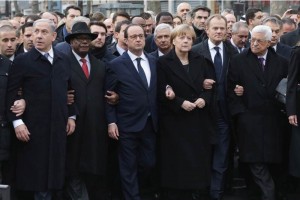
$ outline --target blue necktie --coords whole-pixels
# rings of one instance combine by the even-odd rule
[[[138,70],[139,75],[146,87],[148,88],[148,84],[146,76],[144,71],[141,65],[141,58],[139,57],[137,58],[136,58]]]
[[[217,52],[214,58],[214,63],[216,74],[217,79],[220,80],[222,71],[222,60],[221,55],[219,51],[220,47],[216,47],[218,46],[214,47],[214,48],[216,51]]]

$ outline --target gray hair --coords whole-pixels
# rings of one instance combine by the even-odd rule
[[[241,28],[244,28],[249,29],[247,24],[244,22],[238,21],[240,22],[235,22],[232,26],[232,33],[238,33]]]
[[[56,27],[53,21],[52,21],[48,19],[39,19],[35,21],[34,20],[33,27],[34,27],[39,23],[45,22],[48,23],[49,26],[51,31],[54,32],[55,32],[56,28]]]
[[[183,3],[178,4],[177,8],[177,12],[179,12],[181,6],[185,4],[189,6],[189,7],[191,11],[191,5],[190,4],[186,2],[181,2]]]
[[[227,8],[225,9],[221,12],[222,17],[223,16],[226,16],[228,14],[233,14],[234,16],[234,10]]]
[[[162,23],[158,25],[157,25],[155,29],[153,34],[155,39],[157,34],[160,30],[166,29],[169,29],[170,30],[170,34],[173,28],[168,24]]]
[[[264,25],[268,22],[270,22],[279,26],[280,28],[281,29],[283,25],[282,21],[278,19],[275,17],[269,17],[265,18],[262,22],[262,25]]]
[[[269,41],[271,41],[272,35],[272,31],[270,27],[265,25],[259,25],[257,26],[256,26],[252,29],[252,33],[263,33],[265,35],[265,39]]]
[[[82,16],[77,16],[79,17],[75,17],[71,24],[71,31],[73,26],[73,25],[77,23],[78,22],[85,22],[89,27],[90,21],[90,19],[86,17]]]

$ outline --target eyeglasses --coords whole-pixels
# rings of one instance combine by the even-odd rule
[[[268,40],[259,39],[251,38],[250,41],[251,43],[255,43],[256,42],[260,44],[265,42]]]
[[[143,34],[139,34],[141,35],[133,35],[129,36],[129,38],[135,40],[139,37],[140,39],[144,39],[145,37],[145,35]]]

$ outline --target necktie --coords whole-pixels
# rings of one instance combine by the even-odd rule
[[[259,59],[258,57],[260,65],[263,72],[265,71],[265,67],[264,62],[265,59],[262,57],[260,57]]]
[[[48,59],[49,55],[49,53],[45,53],[43,56],[47,59]]]
[[[238,48],[239,53],[243,52],[242,51],[242,48]]]
[[[214,47],[214,48],[216,51],[217,52],[214,58],[214,63],[216,74],[218,80],[220,80],[222,71],[222,60],[221,55],[219,51],[220,47],[216,47],[218,46]]]
[[[82,65],[82,69],[86,77],[89,78],[89,74],[88,67],[86,62],[87,62],[85,58],[81,58],[80,60],[83,64]]]
[[[148,84],[146,76],[144,71],[141,65],[141,58],[137,57],[139,58],[136,58],[138,70],[139,75],[146,87],[148,87]]]

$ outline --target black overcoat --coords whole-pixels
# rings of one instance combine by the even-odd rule
[[[73,176],[78,175],[78,172],[99,175],[104,175],[105,171],[107,150],[107,124],[104,112],[104,98],[105,94],[104,90],[105,72],[105,64],[90,54],[89,58],[91,66],[89,79],[87,79],[79,63],[71,50],[69,54],[71,61],[72,85],[75,91],[75,103],[80,115],[76,118],[76,124],[77,126],[75,132],[68,138],[67,145],[67,175],[71,175]]]
[[[229,98],[229,106],[231,114],[237,116],[237,122],[238,144],[240,152],[240,159],[244,162],[250,162],[277,163],[282,161],[282,154],[283,136],[284,132],[282,127],[286,118],[280,110],[281,106],[275,97],[276,92],[276,88],[281,79],[287,77],[288,63],[286,59],[276,54],[272,48],[269,48],[266,59],[265,72],[263,72],[259,63],[258,57],[250,51],[252,49],[247,49],[233,59],[231,66],[229,69],[228,88]],[[244,94],[240,97],[236,96],[234,92],[235,85],[240,85],[244,87]]]
[[[299,100],[300,96],[299,92],[300,74],[300,47],[298,47],[293,51],[289,65],[288,83],[287,88],[287,104],[286,102],[287,114],[288,116],[295,115],[297,115],[298,121],[298,125],[299,123],[300,115],[300,104]],[[291,175],[298,177],[300,177],[300,142],[300,130],[299,125],[297,126],[299,127],[293,127],[293,129],[291,139],[290,148],[289,161],[290,159],[289,167],[289,171]]]
[[[30,140],[27,142],[22,142],[18,140],[15,148],[16,154],[16,167],[15,171],[16,181],[16,188],[25,191],[44,191],[62,189],[64,181],[65,175],[66,141],[67,137],[66,128],[68,117],[76,114],[71,108],[76,106],[67,106],[67,90],[71,88],[71,76],[68,58],[54,51],[53,65],[38,51],[33,47],[28,53],[22,54],[16,57],[13,63],[9,74],[7,94],[7,108],[9,120],[22,119],[30,133]],[[22,88],[24,98],[26,102],[26,110],[22,116],[16,117],[9,109],[16,98],[20,88]]]
[[[215,129],[213,125],[210,102],[213,97],[214,90],[203,90],[203,83],[204,79],[213,77],[213,67],[211,63],[202,56],[193,52],[189,52],[189,74],[185,71],[181,63],[174,50],[169,53],[159,58],[157,66],[158,81],[159,116],[161,151],[161,161],[162,187],[182,189],[195,189],[204,188],[209,185],[210,181],[211,161],[211,136]],[[181,106],[185,99],[186,100],[193,102],[198,98],[203,98],[207,104],[203,109],[197,108],[190,112],[184,110]],[[167,84],[171,86],[177,97],[173,100],[166,99],[165,92]]]

